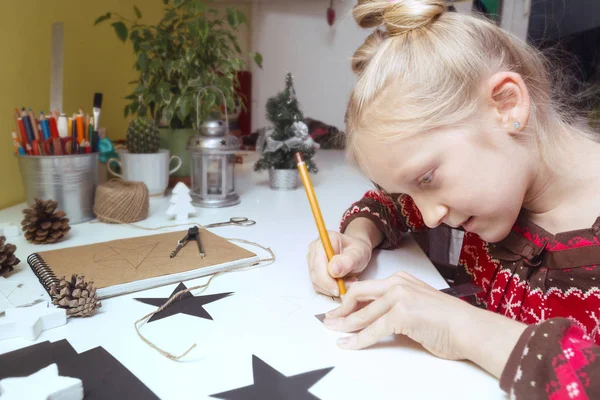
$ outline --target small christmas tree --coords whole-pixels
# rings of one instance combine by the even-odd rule
[[[297,165],[294,159],[294,153],[298,152],[302,153],[309,172],[317,173],[318,169],[312,159],[319,145],[313,141],[308,132],[308,128],[301,112],[294,88],[292,75],[288,73],[286,77],[286,86],[284,90],[268,100],[266,106],[268,119],[273,125],[271,129],[266,129],[263,136],[259,141],[257,150],[261,152],[261,157],[254,166],[255,171],[274,169],[296,169]]]
[[[184,183],[180,182],[173,188],[173,194],[170,199],[171,204],[166,212],[167,216],[173,218],[174,216],[176,220],[181,221],[187,220],[190,214],[195,215],[197,210],[191,205],[192,199],[189,194],[190,190]]]

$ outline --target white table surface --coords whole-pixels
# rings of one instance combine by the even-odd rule
[[[227,220],[234,216],[245,216],[257,222],[253,227],[215,227],[212,232],[227,238],[240,238],[257,242],[272,249],[278,258],[271,266],[226,274],[215,279],[203,294],[234,291],[234,295],[205,306],[214,321],[179,314],[141,326],[143,334],[161,348],[174,354],[181,354],[194,342],[198,346],[180,362],[168,360],[142,341],[135,331],[134,322],[156,308],[134,301],[133,297],[169,297],[176,284],[104,300],[98,314],[86,319],[69,319],[66,325],[43,332],[36,342],[67,339],[79,353],[101,345],[130,370],[161,399],[209,398],[209,395],[252,384],[252,353],[287,376],[328,367],[336,367],[309,390],[320,399],[379,399],[388,398],[411,399],[505,399],[497,380],[473,364],[438,359],[405,337],[393,337],[369,349],[350,351],[338,349],[335,342],[341,335],[325,328],[313,315],[333,309],[337,304],[330,298],[315,294],[310,283],[305,258],[308,245],[318,234],[302,183],[296,191],[273,191],[268,187],[268,173],[255,173],[252,169],[256,154],[249,152],[242,165],[237,165],[236,178],[237,190],[242,200],[238,206],[218,209],[197,208],[198,217],[189,220],[205,224]],[[341,151],[321,150],[315,159],[321,171],[311,176],[327,228],[337,230],[343,210],[370,188],[369,182],[346,163]],[[38,246],[27,243],[22,235],[9,241],[16,245],[21,264],[9,278],[22,282],[29,288],[45,293],[24,260],[33,252],[183,229],[186,227],[149,231],[123,225],[84,223],[75,225],[66,239],[56,245]],[[392,251],[376,251],[365,277],[385,278],[397,270],[406,270],[438,289],[448,286],[414,241],[407,237],[402,248]],[[149,227],[173,224],[165,215],[169,197],[151,198],[150,217],[138,224]],[[12,222],[19,225],[25,203],[0,211],[0,222]],[[0,341],[0,354],[34,344],[26,339],[16,338]],[[185,282],[188,287],[204,282],[206,278]]]

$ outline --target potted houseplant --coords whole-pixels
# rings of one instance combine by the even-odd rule
[[[268,99],[266,106],[267,117],[273,126],[263,129],[257,144],[257,149],[260,153],[260,157],[254,166],[254,171],[269,170],[270,188],[278,190],[294,190],[297,186],[298,174],[297,165],[294,159],[294,153],[299,152],[303,154],[306,165],[309,172],[317,173],[318,169],[313,159],[316,149],[320,148],[309,135],[308,128],[296,97],[292,76],[289,72],[286,76],[286,88],[276,95]]]
[[[168,149],[160,148],[160,141],[159,132],[155,121],[151,118],[137,115],[129,124],[126,136],[127,150],[118,150],[119,160],[112,158],[107,162],[108,168],[112,174],[128,181],[142,182],[146,185],[150,196],[163,196],[167,187],[170,175],[178,170],[182,164],[181,158],[176,155],[171,156]],[[110,167],[114,163],[118,164],[121,171],[120,175]],[[171,169],[170,165],[173,160],[177,160],[177,165]]]
[[[221,91],[224,95],[226,105],[231,111],[241,104],[236,88],[238,84],[238,72],[244,68],[244,59],[235,34],[247,20],[245,14],[229,6],[224,13],[211,9],[204,3],[192,0],[163,0],[165,7],[162,17],[155,25],[141,23],[142,12],[134,5],[134,18],[130,19],[115,13],[109,12],[97,18],[95,24],[111,21],[116,34],[122,42],[130,41],[137,57],[135,67],[139,74],[139,78],[131,83],[136,86],[126,98],[129,102],[124,109],[124,116],[140,113],[142,103],[147,106],[147,111],[160,127],[161,146],[182,159],[183,165],[176,177],[189,177],[189,155],[186,149],[187,139],[194,133],[197,123],[216,113],[220,116]],[[258,66],[262,67],[262,56],[258,52],[250,55]],[[212,87],[221,90],[204,90],[196,97],[202,87]]]

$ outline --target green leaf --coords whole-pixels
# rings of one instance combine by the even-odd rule
[[[209,92],[206,94],[205,103],[205,109],[210,111],[215,104],[216,102],[216,97],[214,93],[213,92]]]
[[[133,5],[134,11],[138,19],[141,18],[142,18],[142,14],[137,6]]]
[[[208,13],[210,13],[214,15],[218,15],[219,11],[218,13],[218,10],[214,9],[210,9],[209,8]]]
[[[174,62],[171,60],[169,60],[164,63],[165,74],[166,72],[167,77],[170,77],[171,72],[173,69]]]
[[[238,10],[237,13],[237,17],[238,23],[239,25],[247,23],[247,19],[246,15],[242,12]]]
[[[119,39],[120,39],[124,42],[125,42],[128,36],[128,30],[126,26],[123,22],[116,22],[112,24]]]
[[[194,2],[193,5],[193,7],[196,12],[197,13],[201,13],[205,11],[207,6],[206,5],[205,3],[201,2]]]
[[[167,104],[171,101],[172,95],[170,91],[171,87],[171,85],[167,82],[161,82],[161,83],[157,85],[157,99]]]
[[[169,0],[163,0],[163,4],[166,5],[169,3]]]
[[[138,111],[139,105],[138,101],[133,103],[129,105],[129,110],[131,114],[135,114]]]
[[[156,74],[156,72],[162,69],[162,67],[163,63],[159,60],[155,58],[151,60],[150,65],[151,72],[154,74]]]
[[[179,105],[177,111],[177,115],[180,120],[185,120],[190,113],[192,102],[190,98],[191,97],[186,96],[185,97],[181,97],[179,100]]]
[[[164,117],[169,124],[173,118],[174,114],[173,108],[169,106],[164,108]]]
[[[237,27],[236,26],[236,15],[232,8],[227,8],[226,14],[228,24],[233,28]]]
[[[187,62],[191,62],[195,55],[195,49],[189,48],[186,53],[186,58]]]
[[[175,7],[179,7],[186,1],[184,0],[174,0],[174,5]]]
[[[147,87],[142,85],[143,86],[137,86],[139,87],[135,88],[134,93],[138,95],[146,91],[147,91],[148,88]],[[137,96],[136,97],[137,99]]]
[[[94,26],[102,22],[111,18],[111,12],[107,12],[106,14],[99,17],[95,20],[94,25]]]
[[[262,68],[263,57],[261,53],[256,52],[254,55],[254,60],[259,67],[259,68],[263,69]]]
[[[129,114],[129,105],[126,105],[124,108],[124,118],[127,118]]]
[[[198,29],[204,32],[207,30],[207,24],[205,20],[203,19],[198,19],[197,22]]]
[[[137,65],[141,70],[145,70],[147,68],[148,62],[148,58],[146,52],[141,52],[138,57],[137,61]]]

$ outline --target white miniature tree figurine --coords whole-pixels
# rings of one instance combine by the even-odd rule
[[[168,209],[166,213],[171,218],[175,217],[175,219],[179,221],[183,221],[187,220],[190,214],[195,215],[197,210],[191,205],[192,199],[189,194],[190,190],[184,183],[180,182],[176,184],[173,190],[173,194],[170,199],[171,204]]]

